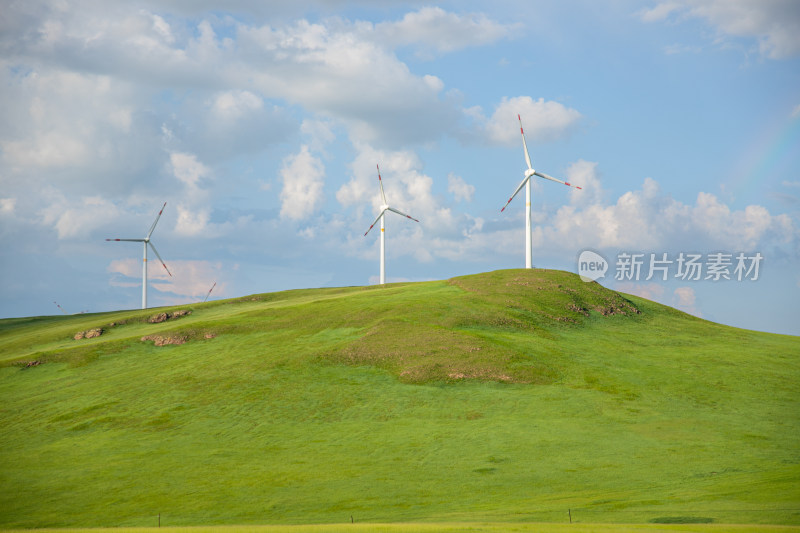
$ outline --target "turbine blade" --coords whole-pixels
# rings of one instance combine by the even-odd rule
[[[149,239],[151,236],[161,216],[166,205],[166,201],[162,207],[157,216],[155,220],[150,228],[148,233],[146,239]]]
[[[386,210],[382,210],[378,216],[375,220],[370,226],[368,230],[365,232],[364,236],[366,236],[380,219],[384,214]]]
[[[383,205],[386,205],[387,203],[380,173],[379,165],[377,163],[376,166],[378,171],[378,175],[380,188],[382,199]]]
[[[530,176],[529,176],[524,179],[523,180],[511,196],[505,205],[501,210],[501,212],[503,212],[513,199],[519,192],[527,182],[530,178]]]
[[[107,241],[116,241],[135,242],[145,242],[145,239],[120,239],[116,238],[118,239],[104,239]]]
[[[415,221],[418,222],[420,221],[412,217],[411,216],[391,207],[387,207],[387,210],[391,211],[397,214],[398,214]]]
[[[525,138],[523,129],[520,115],[518,113],[518,119],[520,123],[520,129],[522,137],[523,144],[526,163],[527,163],[528,169],[532,169],[531,159],[530,159],[528,150]]]
[[[165,264],[163,260],[152,243],[153,242],[147,241],[147,244],[149,244],[151,248],[160,261],[162,265],[171,277],[173,276]]]
[[[535,171],[534,174],[542,178],[550,180],[559,183],[578,189],[583,189],[579,186],[573,185],[568,182],[562,181],[538,171]]]

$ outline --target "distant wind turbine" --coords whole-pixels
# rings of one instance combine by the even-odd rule
[[[166,202],[165,202],[144,239],[106,239],[106,241],[143,242],[143,272],[142,295],[142,309],[147,309],[147,250],[148,244],[152,249],[152,250],[161,262],[162,265],[170,276],[172,276],[171,272],[170,272],[150,240],[150,238],[161,216],[166,205]]]
[[[68,314],[56,301],[53,302],[65,315]]]
[[[381,224],[380,247],[380,284],[385,284],[385,228],[384,215],[387,211],[391,211],[414,221],[419,222],[418,220],[388,205],[384,191],[380,174],[379,165],[376,165],[377,169],[381,195],[383,204],[380,207],[380,213],[364,235],[365,237],[380,219]]]
[[[501,210],[502,213],[508,205],[524,186],[526,190],[526,204],[525,208],[526,222],[526,269],[532,268],[531,213],[531,197],[530,180],[533,175],[578,189],[581,189],[581,187],[562,181],[540,172],[533,169],[526,143],[520,115],[518,115],[522,137],[524,152],[527,165],[527,169],[524,174],[525,177],[509,199],[505,206]]]
[[[216,281],[215,281],[212,286],[209,290],[203,302],[205,303],[210,295],[212,291],[216,285]]]

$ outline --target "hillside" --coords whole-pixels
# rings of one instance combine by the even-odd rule
[[[171,308],[66,316],[0,320],[0,527],[155,525],[159,514],[167,525],[381,521],[564,521],[599,522],[695,521],[800,524],[800,338],[742,330],[711,323],[646,300],[614,292],[561,271],[507,270],[432,282],[280,292]],[[102,328],[100,337],[75,339],[75,334]],[[147,321],[163,312],[160,323]]]

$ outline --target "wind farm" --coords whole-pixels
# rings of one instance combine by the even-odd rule
[[[370,2],[340,1],[256,2],[29,0],[3,3],[0,19],[0,439],[0,533],[800,533],[800,99],[800,10],[793,0],[651,0],[647,2]]]
[[[677,531],[740,531],[729,524],[750,524],[748,531],[793,531],[798,529],[796,440],[800,346],[796,337],[753,332],[715,324],[644,299],[611,291],[565,271],[514,269],[428,282],[284,291],[168,308],[0,321],[0,381],[4,427],[0,435],[0,528],[157,527],[235,525],[246,530],[259,524],[313,531],[509,531],[584,531],[636,531],[677,526]],[[98,335],[74,340],[75,332],[88,330]]]
[[[800,510],[795,509],[797,464],[788,465],[794,449],[782,422],[800,407],[800,395],[792,384],[800,375],[798,338],[746,331],[707,322],[657,303],[607,289],[568,272],[532,268],[530,181],[534,176],[578,189],[582,188],[533,169],[521,119],[517,114],[527,170],[501,212],[526,187],[526,267],[423,283],[386,283],[386,214],[421,222],[389,204],[377,163],[381,205],[365,236],[380,222],[380,292],[369,286],[299,290],[209,301],[216,280],[200,302],[148,311],[147,246],[172,276],[151,240],[166,202],[143,238],[105,240],[143,243],[142,310],[0,322],[0,384],[6,383],[7,412],[29,412],[32,387],[54,399],[40,409],[48,424],[34,427],[29,417],[6,416],[7,427],[0,439],[0,457],[18,457],[0,487],[1,528],[143,526],[152,523],[152,508],[173,526],[338,523],[391,523],[404,532],[410,523],[479,524],[477,530],[500,531],[508,527],[545,531],[562,521],[661,524],[749,523],[800,526]],[[32,464],[47,452],[35,443],[57,443],[58,460]],[[62,371],[73,384],[69,397],[57,393]],[[147,487],[156,476],[172,488],[154,493]],[[185,467],[185,457],[197,458],[204,467]],[[730,403],[747,397],[748,409]],[[114,486],[106,495],[91,487]],[[155,389],[144,376],[159,376]]]

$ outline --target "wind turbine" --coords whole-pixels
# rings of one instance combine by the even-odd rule
[[[578,189],[581,189],[581,187],[559,180],[548,175],[533,169],[526,143],[520,115],[518,115],[522,137],[524,152],[528,169],[524,173],[525,177],[509,199],[505,206],[501,210],[502,213],[508,205],[524,186],[526,191],[526,204],[525,208],[526,222],[526,269],[532,268],[531,215],[531,197],[530,180],[533,175]]]
[[[161,262],[162,265],[170,276],[172,276],[171,272],[170,272],[150,240],[150,238],[161,216],[166,205],[166,202],[165,202],[144,239],[106,239],[106,241],[143,242],[143,272],[142,295],[142,309],[147,309],[147,250],[148,244],[152,249],[152,250]]]
[[[203,302],[204,303],[206,302],[212,291],[216,285],[216,281],[215,281],[212,286],[209,290]]]
[[[414,221],[419,222],[418,220],[396,209],[389,206],[386,199],[381,179],[379,165],[376,164],[377,169],[381,195],[383,204],[380,207],[380,213],[378,216],[364,235],[365,237],[380,219],[381,224],[380,247],[380,284],[385,284],[385,228],[384,215],[387,211],[391,211]]]

